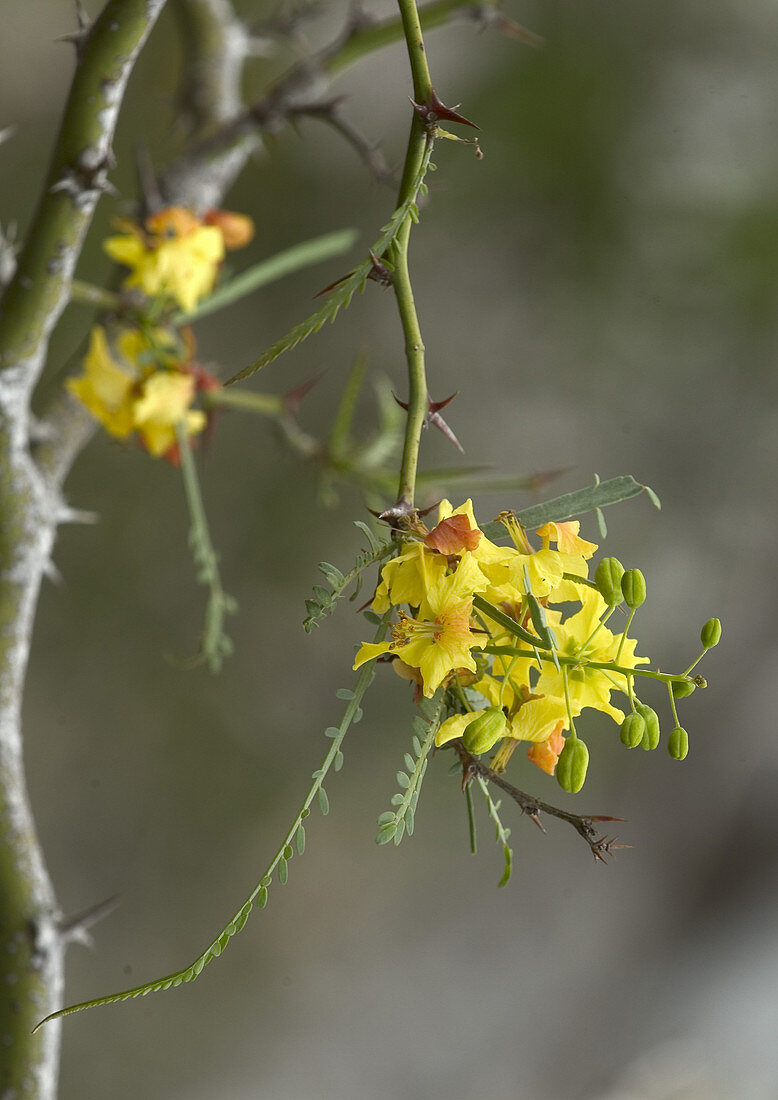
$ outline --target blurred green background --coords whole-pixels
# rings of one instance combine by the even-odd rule
[[[604,716],[586,726],[593,759],[585,792],[573,799],[516,756],[515,780],[566,806],[629,818],[618,831],[634,848],[601,868],[570,829],[549,821],[547,837],[507,808],[516,854],[513,883],[497,891],[501,856],[482,817],[479,856],[469,855],[464,802],[443,754],[428,769],[414,836],[398,848],[374,848],[375,817],[387,807],[410,735],[411,702],[393,676],[381,674],[345,747],[346,767],[330,784],[331,816],[311,819],[306,857],[293,860],[289,883],[194,986],[65,1020],[61,1095],[68,1100],[155,1098],[299,1100],[510,1100],[710,1100],[777,1095],[778,946],[776,673],[776,285],[778,274],[778,10],[758,1],[510,0],[507,13],[545,38],[537,51],[460,22],[429,35],[428,50],[437,91],[482,125],[483,162],[449,142],[439,148],[431,201],[413,238],[412,264],[435,398],[459,390],[448,419],[467,450],[461,461],[441,437],[425,437],[422,464],[484,463],[505,474],[572,467],[545,496],[628,472],[660,493],[661,514],[644,497],[609,510],[607,551],[644,570],[650,598],[639,616],[641,651],[674,670],[696,656],[699,625],[712,614],[723,618],[725,639],[703,666],[710,685],[684,705],[692,746],[687,762],[623,750]],[[30,789],[51,874],[66,914],[118,893],[121,907],[95,930],[96,949],[69,952],[68,1000],[103,994],[184,966],[203,948],[260,875],[319,760],[363,625],[348,604],[309,637],[300,626],[318,560],[348,566],[362,543],[350,520],[366,515],[354,490],[330,511],[317,504],[317,471],[283,449],[266,421],[227,414],[202,465],[203,486],[227,587],[241,603],[231,631],[238,650],[218,679],[171,664],[195,646],[203,603],[188,556],[182,486],[174,469],[99,435],[80,459],[67,488],[71,505],[100,513],[98,526],[63,529],[55,556],[63,581],[43,590],[25,710]],[[225,204],[254,216],[258,234],[236,270],[308,236],[349,225],[360,230],[359,257],[394,203],[335,133],[308,121],[281,134],[247,169]],[[27,225],[72,71],[72,48],[54,40],[74,28],[73,8],[63,0],[4,3],[0,59],[0,124],[18,127],[0,153],[0,220]],[[325,375],[300,415],[309,431],[323,432],[357,349],[368,347],[371,372],[405,393],[401,335],[391,298],[372,284],[344,316],[249,384],[280,392],[323,370]],[[201,359],[230,376],[311,309],[311,295],[347,269],[350,258],[290,278],[198,326]],[[138,63],[122,117],[113,178],[125,198],[133,198],[132,147],[144,139],[160,164],[177,148],[175,91],[181,63],[177,24],[167,11]],[[399,45],[362,64],[337,83],[350,116],[399,163],[409,118],[407,60]],[[80,346],[92,318],[72,305],[58,328],[49,369],[52,380]],[[103,198],[78,275],[99,283],[110,271],[99,245],[118,206]],[[309,46],[326,40],[345,13],[332,5],[304,30]],[[249,92],[295,57],[291,50],[250,66]],[[477,499],[481,518],[534,498],[504,493]],[[241,13],[261,20],[271,9],[245,2]]]

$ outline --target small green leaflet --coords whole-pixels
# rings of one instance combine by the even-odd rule
[[[227,385],[245,379],[264,367],[320,329],[325,323],[334,321],[341,308],[347,308],[356,292],[364,290],[369,275],[373,268],[373,261],[369,256],[341,281],[333,286],[321,307],[307,318],[295,326],[283,337],[271,345],[253,362],[228,380]],[[414,214],[416,199],[430,164],[432,142],[428,141],[422,162],[408,197],[394,212],[389,222],[383,227],[381,235],[370,250],[380,260],[392,245],[404,223]]]
[[[656,508],[661,507],[658,497],[650,488],[639,483],[630,474],[608,480],[556,498],[542,504],[526,508],[516,513],[516,517],[525,528],[534,529],[548,522],[561,522],[591,511],[626,500],[645,492]],[[486,537],[494,541],[505,537],[505,527],[496,520],[484,525],[482,529]]]

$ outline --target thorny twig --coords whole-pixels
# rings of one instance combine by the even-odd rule
[[[594,826],[594,822],[621,821],[625,819],[604,815],[578,815],[551,805],[536,797],[520,790],[468,751],[460,741],[454,741],[453,746],[459,756],[463,769],[463,787],[474,776],[479,775],[498,787],[511,797],[525,814],[545,833],[539,814],[544,813],[564,821],[571,825],[588,844],[595,860],[604,863],[607,855],[612,855],[615,850],[631,847],[617,842],[618,838],[601,835]]]
[[[327,102],[319,102],[292,108],[290,112],[291,117],[307,117],[316,118],[327,123],[348,142],[364,162],[376,182],[390,184],[395,183],[395,174],[384,158],[379,144],[372,142],[366,137],[348,120],[340,109],[344,97],[338,97]]]

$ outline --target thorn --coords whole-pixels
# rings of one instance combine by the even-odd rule
[[[57,525],[73,523],[74,524],[92,525],[100,522],[100,517],[98,513],[91,511],[71,508],[64,504],[57,512],[56,521]]]
[[[69,42],[75,47],[77,59],[80,61],[82,56],[83,48],[91,30],[91,23],[88,16],[81,3],[81,0],[75,0],[75,10],[78,29],[70,34],[63,35],[55,39],[55,41],[62,42]]]
[[[440,100],[433,88],[430,100],[420,104],[411,99],[412,105],[428,128],[432,129],[436,127],[437,123],[442,120],[459,123],[477,129],[481,129],[476,124],[457,112],[455,108],[449,108]]]
[[[302,401],[320,380],[323,376],[324,372],[320,371],[307,380],[282,395],[285,410],[290,414],[294,414],[297,410]]]
[[[398,521],[402,521],[416,511],[412,505],[404,499],[400,499],[396,504],[382,512],[377,518],[387,523],[392,527],[398,526]]]
[[[348,273],[327,286],[314,295],[314,299],[322,296],[333,290],[339,285],[349,278],[352,272],[348,272]]]
[[[43,569],[43,573],[46,578],[55,585],[60,586],[63,584],[63,579],[62,575],[52,560],[48,559],[45,564]]]
[[[442,401],[434,402],[428,398],[428,410],[424,420],[424,428],[431,424],[440,430],[459,451],[464,453],[464,449],[451,428],[439,413],[439,410],[447,406],[457,395],[458,391]],[[400,407],[407,411],[409,406],[393,393],[394,399]]]
[[[58,924],[60,935],[65,943],[77,942],[88,947],[92,947],[92,941],[89,930],[92,926],[111,914],[117,907],[119,903],[119,895],[114,895],[68,918],[62,918]]]
[[[111,151],[96,164],[84,163],[84,154],[91,152],[88,148],[75,164],[66,168],[58,181],[49,188],[50,194],[62,191],[71,195],[76,202],[97,193],[108,193],[115,197],[119,197],[119,192],[107,178],[107,172],[115,166],[115,157]]]
[[[372,269],[368,274],[367,278],[377,282],[382,286],[386,288],[392,285],[392,275],[388,268],[379,260],[372,250],[368,250],[372,264]]]
[[[464,449],[453,431],[444,419],[436,412],[431,412],[428,416],[428,422],[438,428],[447,439],[462,453],[464,453]]]
[[[540,830],[541,832],[546,833],[546,831],[537,813],[538,812],[531,812],[527,811],[530,818],[536,825]]]
[[[477,769],[473,760],[462,763],[462,791],[464,791],[467,785],[477,774]]]
[[[485,4],[473,10],[473,17],[477,23],[480,31],[492,29],[505,36],[535,48],[542,47],[545,39],[507,17],[492,4]]]

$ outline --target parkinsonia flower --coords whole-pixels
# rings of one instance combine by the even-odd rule
[[[367,661],[388,653],[394,654],[408,667],[420,669],[424,695],[431,698],[449,674],[461,668],[475,673],[477,666],[470,650],[486,645],[489,636],[474,631],[471,621],[474,592],[486,589],[486,582],[473,558],[466,555],[451,575],[443,577],[428,590],[414,618],[402,612],[392,632],[392,641],[362,644],[353,667],[358,668]]]
[[[141,289],[149,298],[173,298],[186,313],[192,312],[199,301],[213,289],[226,249],[243,247],[253,237],[253,224],[248,217],[225,211],[209,211],[203,218],[182,207],[168,207],[147,218],[142,226],[132,221],[120,221],[119,226],[128,232],[109,238],[104,242],[104,249],[112,259],[131,269],[124,282],[124,287]]]
[[[645,597],[645,582],[637,569],[625,572],[616,559],[605,559],[593,582],[588,580],[588,563],[598,547],[580,536],[578,521],[548,522],[536,530],[541,545],[535,548],[513,512],[499,515],[509,546],[488,540],[476,521],[470,501],[455,509],[445,500],[439,505],[437,525],[429,531],[415,512],[397,533],[398,554],[383,567],[372,610],[385,615],[397,609],[390,641],[362,644],[354,668],[378,657],[395,661],[395,668],[429,698],[442,688],[443,719],[434,738],[438,747],[459,739],[469,752],[481,753],[496,750],[490,766],[503,772],[519,742],[526,742],[528,760],[573,792],[581,787],[589,754],[577,734],[575,721],[585,709],[601,711],[622,727],[621,742],[634,746],[645,728],[644,748],[656,747],[659,724],[654,711],[636,699],[635,678],[638,673],[662,681],[670,691],[675,722],[675,699],[695,687],[687,672],[676,676],[638,670],[649,658],[636,656],[636,639],[626,636],[636,609]],[[620,633],[611,631],[605,623],[625,602],[630,613]],[[629,703],[629,717],[610,700],[615,691]],[[614,596],[613,577],[621,587]]]
[[[83,373],[66,382],[67,389],[114,438],[126,440],[135,432],[143,446],[155,457],[165,456],[173,458],[176,452],[176,426],[182,423],[189,438],[205,428],[206,413],[192,407],[198,386],[197,375],[180,362],[180,354],[170,333],[162,329],[154,329],[147,333],[134,329],[121,329],[110,347],[104,328],[95,325],[91,333],[89,349],[83,361]]]

